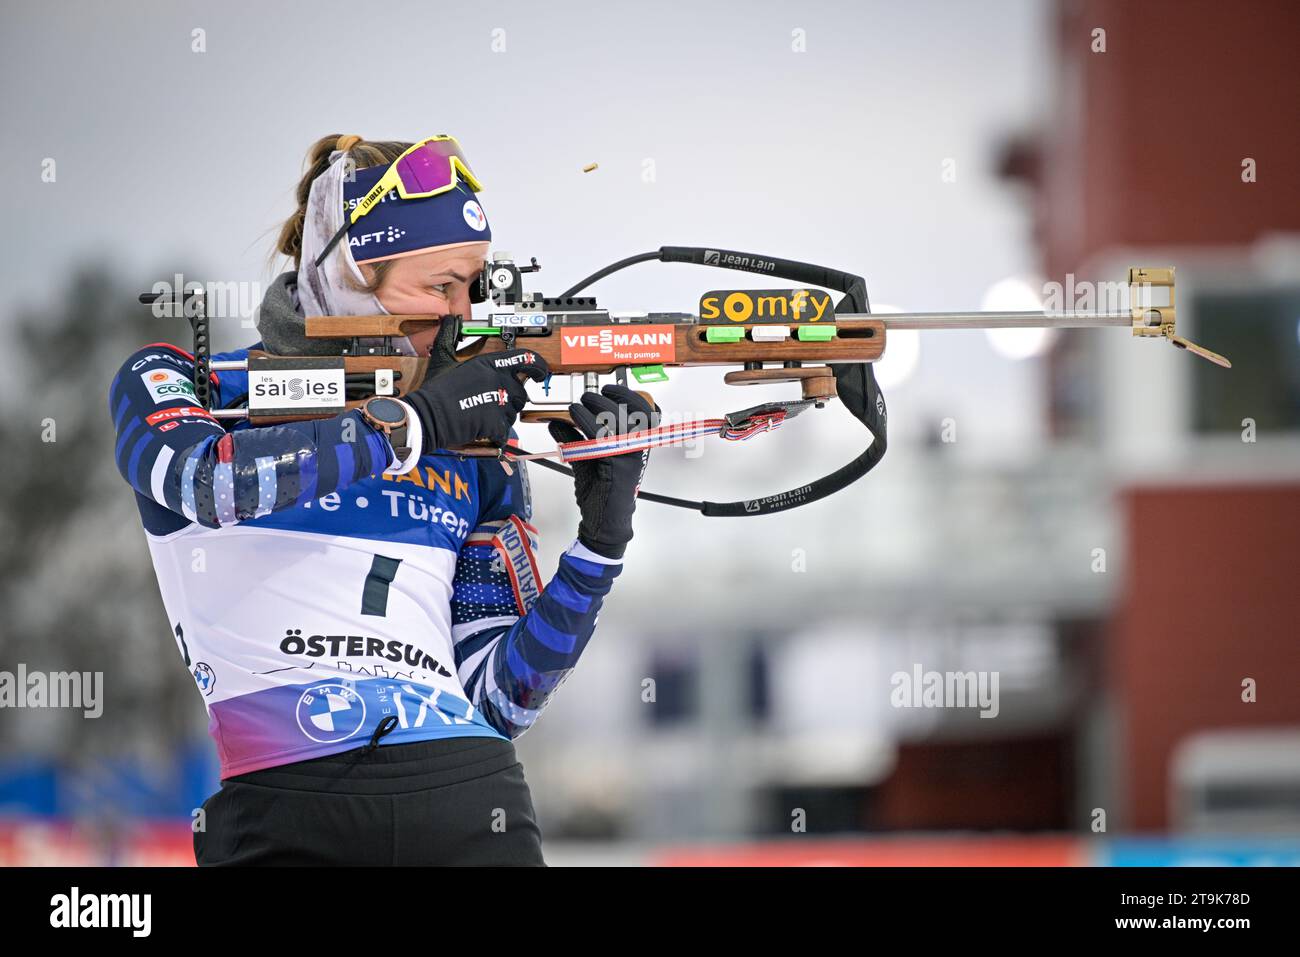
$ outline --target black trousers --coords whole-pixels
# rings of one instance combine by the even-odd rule
[[[357,750],[228,778],[204,804],[206,829],[193,835],[198,865],[544,865],[538,828],[529,790],[511,742],[471,736]]]

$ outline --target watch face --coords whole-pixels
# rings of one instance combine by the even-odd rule
[[[404,408],[396,401],[388,398],[379,397],[371,399],[364,408],[371,419],[381,423],[395,426],[403,424],[406,420],[406,413]]]

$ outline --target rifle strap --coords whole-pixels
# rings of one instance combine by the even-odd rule
[[[859,456],[836,471],[797,488],[761,498],[728,502],[697,501],[672,497],[642,490],[638,497],[655,503],[695,510],[708,517],[734,517],[769,514],[805,505],[837,492],[861,478],[883,458],[887,445],[885,404],[868,363],[836,365],[838,396],[872,436],[871,445]],[[531,454],[513,445],[502,450],[507,458],[530,459],[545,468],[572,476],[571,469],[547,459],[558,454],[566,462],[581,461],[664,446],[681,445],[702,436],[715,435],[731,440],[743,440],[778,427],[785,419],[801,411],[808,403],[771,403],[718,419],[697,420],[606,438],[562,443],[554,453]]]
[[[883,458],[887,447],[887,416],[885,404],[870,363],[834,364],[838,397],[871,434],[872,442],[860,455],[835,471],[796,488],[761,498],[728,502],[693,501],[641,491],[639,497],[651,502],[695,510],[708,517],[735,517],[775,513],[808,504],[840,491],[865,475]],[[835,307],[835,313],[869,313],[869,304],[864,280],[859,276],[814,264],[739,251],[700,247],[664,246],[655,251],[626,258],[592,274],[561,294],[572,297],[594,282],[628,266],[647,261],[686,263],[762,274],[831,289],[845,294]],[[537,460],[542,467],[572,475],[572,470],[553,462]]]
[[[715,435],[728,441],[742,441],[777,428],[790,414],[785,409],[777,408],[735,419],[734,414],[723,418],[699,419],[625,433],[561,443],[551,452],[531,453],[510,444],[502,448],[502,457],[514,460],[534,460],[559,457],[565,463],[603,458],[662,447],[686,445],[699,438]]]

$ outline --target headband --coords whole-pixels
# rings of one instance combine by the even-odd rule
[[[473,191],[463,182],[458,182],[452,190],[424,198],[402,199],[394,188],[368,213],[349,228],[346,241],[354,261],[359,264],[425,252],[437,248],[473,242],[491,242],[491,231],[486,216]],[[343,211],[346,216],[374,186],[388,169],[387,164],[356,170],[355,175],[343,183]]]

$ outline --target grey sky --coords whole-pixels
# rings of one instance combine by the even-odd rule
[[[486,187],[483,199],[499,248],[543,261],[536,287],[552,293],[612,259],[665,244],[714,244],[823,262],[865,274],[873,300],[918,309],[975,307],[991,281],[1033,268],[1024,212],[990,170],[991,151],[1003,134],[1041,118],[1047,75],[1045,6],[1033,2],[785,3],[339,3],[239,3],[7,3],[3,15],[0,169],[11,186],[0,324],[19,302],[42,303],[72,264],[93,257],[132,277],[161,278],[179,268],[204,271],[201,279],[265,281],[271,238],[289,212],[307,145],[326,132],[409,139],[444,130],[460,137]],[[982,402],[1024,407],[1036,380],[1034,366],[998,358],[977,333],[927,334],[918,375],[904,388],[953,408],[972,383],[983,389]],[[680,267],[643,266],[598,287],[602,302],[613,308],[689,309],[723,274]],[[217,329],[222,347],[251,340],[247,331]],[[190,52],[194,28],[205,29],[207,53]],[[41,163],[57,161],[57,183],[41,182]],[[944,159],[956,160],[957,182],[939,179]],[[806,31],[806,53],[791,52],[795,29]],[[655,182],[642,181],[646,159],[654,161]],[[504,30],[505,52],[492,52],[497,29]]]

